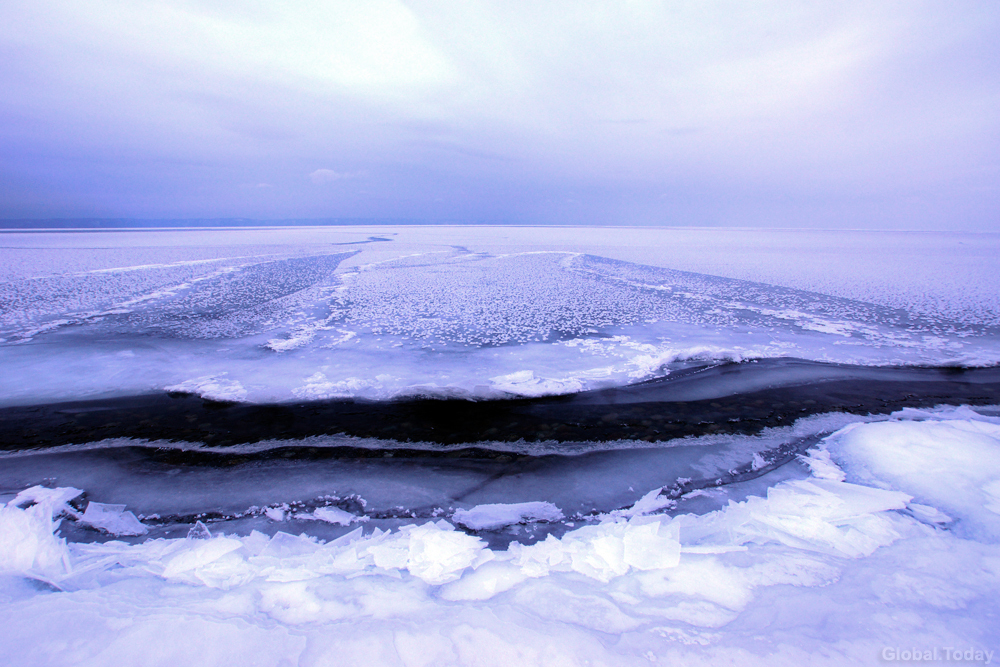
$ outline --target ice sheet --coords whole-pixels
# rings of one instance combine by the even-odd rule
[[[11,258],[0,291],[0,363],[9,371],[0,378],[0,403],[17,404],[169,390],[194,392],[211,399],[268,402],[358,396],[376,399],[413,394],[491,396],[564,393],[664,375],[684,360],[730,360],[783,356],[858,364],[983,365],[1000,361],[996,313],[1000,311],[996,235],[966,235],[959,239],[907,234],[642,229],[620,230],[475,227],[400,227],[0,234],[0,255]],[[837,262],[816,248],[840,247]],[[369,241],[373,233],[392,241]]]

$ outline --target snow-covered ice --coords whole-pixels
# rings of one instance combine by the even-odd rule
[[[854,477],[869,484],[899,489],[913,496],[920,505],[915,514],[936,523],[947,523],[948,516],[956,518],[950,529],[960,535],[981,541],[1000,542],[1000,455],[1000,420],[988,421],[979,418],[942,420],[928,413],[924,421],[888,422],[847,427],[837,435],[837,457],[842,467]],[[975,415],[972,410],[965,408],[954,416]],[[910,421],[921,415],[921,411],[909,410]]]
[[[0,402],[18,404],[162,391],[184,391],[220,400],[266,402],[358,396],[375,399],[414,394],[493,397],[567,393],[665,375],[683,362],[785,357],[869,365],[990,365],[999,360],[998,236],[851,232],[631,229],[481,227],[335,227],[237,230],[0,234],[0,362],[9,372],[0,377]],[[830,247],[842,250],[834,267]]]
[[[207,376],[164,387],[164,391],[196,394],[210,400],[237,402],[245,400],[247,393],[246,389],[237,381],[231,380],[221,377]]]
[[[251,649],[255,664],[618,664],[881,664],[886,648],[971,650],[994,655],[1000,644],[996,631],[997,598],[1000,593],[1000,515],[990,503],[1000,478],[1000,419],[966,408],[899,412],[887,419],[850,424],[822,440],[804,459],[809,474],[777,483],[763,493],[703,514],[665,513],[654,488],[628,512],[588,521],[561,536],[497,550],[441,519],[412,523],[391,531],[359,527],[329,542],[287,533],[236,535],[214,533],[207,539],[153,539],[140,542],[67,543],[55,534],[59,514],[80,490],[34,489],[0,508],[1,655],[7,664],[66,664],[86,655],[89,664],[143,664],[143,655],[207,665],[248,659]],[[935,512],[948,514],[951,525],[927,519]],[[506,513],[540,514],[522,506]],[[477,510],[484,515],[503,513],[496,507]]]

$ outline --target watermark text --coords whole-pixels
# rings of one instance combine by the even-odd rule
[[[920,648],[896,647],[886,647],[882,649],[880,657],[887,662],[901,662],[905,663],[932,662],[966,663],[991,665],[995,651],[972,648],[948,647]]]

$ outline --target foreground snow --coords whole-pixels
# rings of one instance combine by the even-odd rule
[[[996,656],[1000,582],[1000,420],[961,408],[933,412],[903,411],[889,421],[853,425],[836,432],[809,453],[809,478],[778,483],[767,493],[704,515],[663,516],[654,491],[629,510],[529,546],[515,544],[500,552],[442,520],[365,534],[363,526],[328,544],[283,533],[237,537],[194,531],[189,539],[149,540],[143,543],[67,544],[52,533],[74,490],[29,490],[0,510],[0,661],[6,664],[494,665],[659,664],[880,664],[914,652],[985,663]],[[538,505],[488,506],[461,517],[466,523],[545,519],[556,509]]]

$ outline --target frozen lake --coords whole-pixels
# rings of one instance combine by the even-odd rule
[[[7,371],[0,380],[0,405],[29,404],[174,390],[225,400],[266,403],[347,397],[379,399],[417,395],[476,397],[529,396],[568,393],[662,377],[688,363],[783,357],[861,365],[993,365],[1000,357],[999,236],[984,234],[482,227],[278,228],[274,229],[1,233],[0,243],[0,362]]]
[[[622,228],[353,226],[347,227],[0,232],[0,598],[0,661],[139,663],[141,647],[155,644],[162,660],[195,664],[229,661],[303,665],[332,641],[345,664],[473,664],[483,656],[504,656],[509,664],[641,664],[659,662],[782,664],[877,664],[885,647],[967,648],[980,663],[996,648],[1000,550],[1000,234]],[[190,646],[161,640],[199,628]]]

